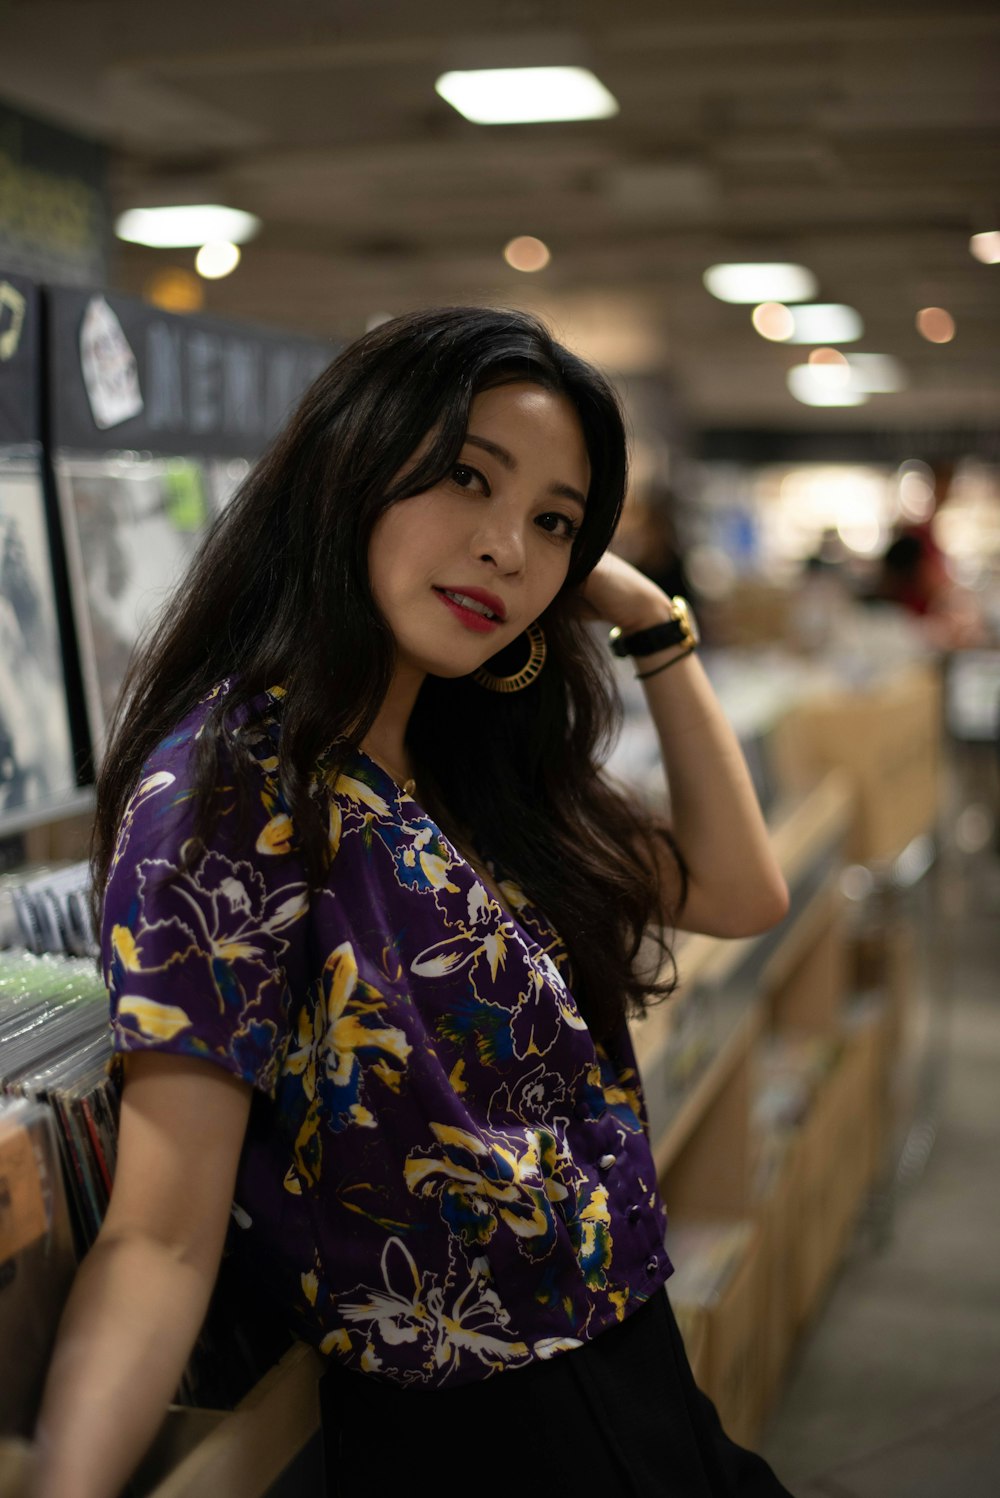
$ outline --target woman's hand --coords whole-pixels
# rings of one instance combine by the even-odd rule
[[[587,615],[619,627],[625,635],[668,620],[674,615],[670,599],[655,583],[635,567],[611,552],[605,552],[597,565],[577,590]]]

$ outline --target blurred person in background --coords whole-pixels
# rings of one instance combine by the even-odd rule
[[[904,527],[895,537],[882,557],[875,587],[875,598],[899,607],[918,620],[922,636],[931,648],[944,651],[972,648],[988,642],[988,633],[982,611],[973,594],[958,585],[951,573],[946,556],[935,541],[928,525]]]

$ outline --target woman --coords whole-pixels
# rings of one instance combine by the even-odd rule
[[[404,316],[363,337],[332,363],[222,518],[129,680],[100,779],[94,861],[115,1040],[124,1077],[119,1162],[107,1223],[78,1276],[52,1365],[39,1430],[39,1498],[115,1494],[153,1435],[205,1314],[234,1197],[234,1246],[293,1328],[330,1360],[321,1393],[331,1493],[386,1492],[414,1478],[459,1472],[484,1494],[584,1472],[609,1493],[784,1492],[762,1462],[728,1443],[692,1382],[662,1288],[670,1269],[625,1018],[652,990],[635,969],[643,932],[673,923],[729,936],[766,929],[783,915],[787,900],[740,754],[669,599],[607,550],[624,498],[625,445],[621,413],[609,385],[522,313],[456,308]],[[653,828],[598,771],[614,708],[605,662],[584,621],[613,623],[639,658],[676,808],[672,830]]]

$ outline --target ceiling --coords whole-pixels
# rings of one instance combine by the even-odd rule
[[[206,310],[338,338],[354,337],[372,316],[432,303],[487,300],[541,309],[569,342],[621,374],[669,380],[694,426],[861,429],[997,428],[1000,411],[1000,266],[982,266],[967,251],[970,232],[1000,227],[1000,11],[976,0],[759,0],[283,0],[176,0],[154,6],[129,0],[8,0],[1,4],[0,98],[109,144],[113,208],[203,200],[252,210],[265,226],[231,278],[206,285]],[[909,388],[850,410],[817,411],[792,399],[784,375],[807,351],[761,340],[744,309],[713,300],[700,277],[714,261],[796,259],[817,273],[821,299],[855,305],[867,323],[860,349],[899,357]],[[434,93],[435,77],[451,67],[537,64],[574,61],[591,67],[621,103],[616,118],[590,123],[484,127],[466,122]],[[191,265],[192,253],[116,246],[112,284],[138,294],[160,264]],[[508,269],[500,250],[514,234],[536,234],[552,248],[552,263],[535,276]],[[932,346],[916,333],[914,315],[924,305],[946,306],[958,324],[954,342]]]

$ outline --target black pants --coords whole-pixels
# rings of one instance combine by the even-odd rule
[[[574,1483],[591,1498],[791,1498],[766,1463],[726,1437],[713,1404],[697,1389],[666,1293],[662,1292],[620,1324],[578,1350],[449,1390],[409,1390],[332,1365],[319,1384],[328,1498],[387,1498],[416,1491],[467,1498],[559,1498]]]

